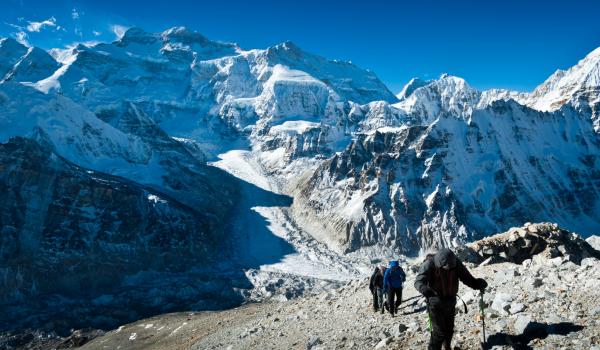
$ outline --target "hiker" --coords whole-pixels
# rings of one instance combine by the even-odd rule
[[[384,275],[386,268],[385,266],[376,266],[375,270],[370,279],[369,288],[371,291],[373,299],[373,310],[376,312],[381,310],[381,313],[384,313],[384,294],[383,283]]]
[[[387,293],[387,302],[390,313],[393,317],[397,313],[398,307],[401,303],[402,297],[402,291],[403,283],[406,279],[405,273],[400,266],[398,261],[394,260],[389,262],[389,268],[385,272],[383,282],[383,288]]]
[[[426,259],[421,266],[414,285],[419,292],[426,297],[432,328],[428,350],[437,350],[442,349],[442,344],[446,350],[451,349],[451,341],[454,330],[454,324],[456,297],[458,292],[458,282],[459,280],[471,288],[478,290],[484,290],[487,286],[486,280],[479,278],[474,278],[463,264],[450,249],[445,249],[441,250],[434,255]]]

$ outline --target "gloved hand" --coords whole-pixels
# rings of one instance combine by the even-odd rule
[[[423,295],[427,298],[433,297],[438,295],[437,294],[432,288],[431,288],[427,287],[423,292]]]
[[[477,279],[477,280],[479,284],[479,290],[483,290],[488,287],[488,283],[482,278],[481,278]]]

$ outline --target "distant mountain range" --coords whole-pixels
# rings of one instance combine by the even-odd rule
[[[164,311],[192,300],[234,300],[245,276],[232,276],[230,283],[215,285],[210,271],[232,269],[223,262],[237,259],[229,220],[239,209],[239,192],[248,183],[210,165],[219,155],[235,149],[248,150],[275,187],[274,193],[294,198],[288,214],[295,225],[338,254],[384,250],[413,256],[438,246],[452,246],[530,222],[551,221],[585,235],[600,232],[600,47],[567,71],[557,71],[530,94],[499,89],[479,91],[457,76],[444,75],[435,80],[412,79],[396,96],[373,73],[346,62],[333,61],[306,52],[289,41],[263,50],[245,50],[234,44],[214,41],[184,28],[173,28],[159,34],[132,27],[116,42],[47,51],[24,46],[10,38],[0,39],[0,260],[1,280],[0,304],[12,306],[12,316],[3,321],[41,322],[43,318],[23,318],[28,300],[44,296],[74,297],[74,304],[98,308],[128,305],[138,297]],[[182,273],[193,271],[206,285],[194,286],[181,295]],[[151,286],[132,295],[125,292],[134,285]],[[96,325],[115,325],[115,320],[96,318]],[[54,299],[53,313],[68,304]],[[120,315],[119,321],[140,316]]]

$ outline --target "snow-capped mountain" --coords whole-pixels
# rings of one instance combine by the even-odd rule
[[[590,53],[576,65],[565,71],[558,70],[539,86],[530,94],[526,95],[524,102],[536,109],[544,111],[551,111],[559,108],[568,102],[581,102],[577,99],[584,99],[591,104],[598,103],[598,88],[600,85],[600,47]]]
[[[552,113],[536,111],[512,101],[499,100],[482,109],[475,109],[468,120],[449,113],[441,115],[432,124],[405,126],[393,129],[387,128],[359,135],[347,149],[324,162],[316,171],[306,177],[295,196],[294,210],[312,232],[324,232],[327,243],[343,251],[352,251],[371,245],[394,246],[406,254],[441,246],[451,246],[486,235],[528,220],[550,218],[580,232],[597,232],[600,228],[598,217],[600,166],[598,162],[600,142],[589,117],[583,117],[570,105]]]
[[[15,40],[10,38],[2,38],[0,41],[0,81],[3,81],[6,74],[10,72],[18,62],[22,58],[27,54],[28,48],[23,45],[19,43]]]
[[[433,80],[412,79],[396,97],[373,73],[346,62],[334,61],[306,52],[289,41],[266,49],[246,50],[235,44],[211,40],[179,26],[157,34],[132,27],[116,42],[45,51],[24,46],[11,39],[0,39],[0,139],[8,165],[0,167],[2,183],[1,202],[0,223],[6,233],[0,243],[1,266],[13,272],[16,261],[4,257],[22,242],[44,254],[62,246],[61,235],[77,242],[67,256],[95,258],[86,252],[98,241],[103,251],[126,255],[132,267],[119,275],[118,287],[133,286],[144,273],[142,248],[151,234],[165,250],[192,244],[194,252],[220,253],[204,267],[230,273],[234,282],[214,285],[209,273],[200,278],[204,283],[178,295],[176,289],[190,282],[191,266],[206,262],[190,258],[187,268],[165,258],[162,272],[179,270],[182,275],[160,275],[177,287],[167,288],[158,277],[150,291],[137,289],[135,294],[100,288],[80,304],[125,305],[133,298],[156,301],[163,290],[173,306],[204,308],[219,297],[219,287],[233,299],[272,297],[278,290],[284,295],[297,295],[317,280],[345,280],[360,273],[373,260],[401,253],[412,256],[432,247],[454,245],[531,221],[553,221],[584,234],[600,232],[599,192],[600,178],[598,119],[600,48],[569,70],[557,72],[531,93],[498,90],[478,91],[460,77],[445,75]],[[73,190],[44,193],[33,207],[10,202],[29,193],[27,189],[46,188],[49,180],[43,176],[28,176],[26,185],[15,181],[22,174],[31,174],[33,154],[39,159],[36,174],[53,173],[52,181]],[[25,283],[5,285],[10,295],[29,295],[44,288],[32,278]],[[33,212],[53,213],[34,228],[28,220]],[[122,228],[143,221],[143,227],[125,235]],[[107,205],[102,193],[114,187],[115,194]],[[274,283],[283,273],[294,285]],[[31,275],[45,272],[33,264]],[[55,240],[41,240],[50,230]],[[244,291],[250,282],[256,287],[254,292]],[[119,240],[119,249],[113,250],[112,239]],[[191,226],[201,225],[196,237]],[[191,301],[201,295],[204,302]]]
[[[437,80],[426,83],[423,83],[422,87],[414,89],[411,93],[395,106],[420,119],[419,123],[424,125],[432,123],[438,117],[444,113],[450,113],[456,115],[465,117],[469,115],[477,104],[480,98],[481,93],[469,86],[464,79],[444,74]]]
[[[399,100],[402,100],[406,98],[412,94],[416,89],[427,85],[433,81],[429,80],[424,80],[420,78],[416,77],[410,80],[402,89],[396,96]]]

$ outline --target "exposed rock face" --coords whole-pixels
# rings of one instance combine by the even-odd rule
[[[528,259],[532,259],[539,254],[548,259],[560,257],[565,260],[580,264],[582,259],[593,257],[600,260],[600,252],[593,247],[579,236],[566,230],[559,228],[557,224],[547,223],[540,224],[529,224],[522,228],[513,228],[507,232],[488,237],[459,248],[461,259],[478,264],[488,259],[492,261],[507,261],[519,264]]]
[[[178,305],[190,305],[210,296],[212,288],[181,290],[181,283],[170,280],[176,274],[196,270],[196,283],[208,278],[197,275],[211,266],[215,255],[225,244],[220,225],[215,217],[183,205],[161,192],[118,178],[80,168],[70,163],[51,151],[28,139],[16,138],[0,146],[0,267],[1,275],[0,302],[3,310],[0,327],[12,329],[24,326],[34,327],[54,319],[51,329],[60,331],[78,324],[99,327],[108,326],[161,310],[166,311]],[[153,294],[156,287],[161,289],[160,295]],[[222,301],[229,304],[235,300],[231,299]],[[102,308],[106,313],[100,317]]]
[[[567,108],[551,114],[538,112],[511,101],[496,101],[486,108],[473,111],[469,120],[444,114],[428,126],[410,125],[360,134],[345,150],[326,161],[301,183],[294,205],[298,218],[318,223],[313,230],[330,233],[329,241],[343,250],[355,250],[372,244],[393,245],[406,254],[431,247],[449,246],[527,222],[531,219],[544,220],[556,218],[562,226],[581,232],[595,232],[600,230],[598,184],[600,180],[600,166],[597,155],[600,150],[600,140],[594,131],[591,120],[583,118],[573,109]],[[567,159],[560,157],[564,149],[577,149],[581,157]]]
[[[415,254],[430,247],[454,245],[531,221],[552,220],[571,230],[587,233],[598,232],[598,138],[595,123],[595,102],[599,56],[596,50],[569,71],[557,74],[529,95],[503,90],[477,91],[461,78],[445,75],[434,81],[411,80],[397,99],[372,73],[348,63],[333,61],[305,52],[289,41],[264,50],[244,50],[234,44],[215,42],[184,28],[174,28],[161,33],[149,33],[133,27],[119,41],[91,46],[80,45],[60,57],[60,69],[51,68],[57,61],[39,49],[28,50],[8,39],[2,41],[2,60],[11,82],[22,82],[49,94],[45,102],[22,89],[6,88],[0,99],[26,105],[15,96],[28,96],[48,105],[56,99],[60,110],[72,107],[91,121],[90,113],[122,134],[92,124],[100,151],[94,151],[76,135],[61,139],[54,124],[36,124],[57,148],[58,153],[77,164],[162,188],[180,201],[205,211],[213,197],[200,195],[213,189],[226,191],[226,187],[195,180],[206,172],[201,163],[233,148],[250,147],[285,192],[298,194],[293,211],[315,236],[339,251],[354,251],[365,246],[386,245],[404,253]],[[18,61],[48,70],[20,73]],[[157,169],[152,179],[139,168],[143,163]],[[547,109],[543,102],[558,95],[562,102]],[[92,157],[110,156],[112,163],[93,162]],[[30,135],[31,129],[14,131],[11,136]],[[220,203],[218,213],[225,212],[229,203]],[[545,114],[522,105],[553,112]],[[301,172],[312,171],[300,182]],[[65,147],[75,142],[78,147]]]

